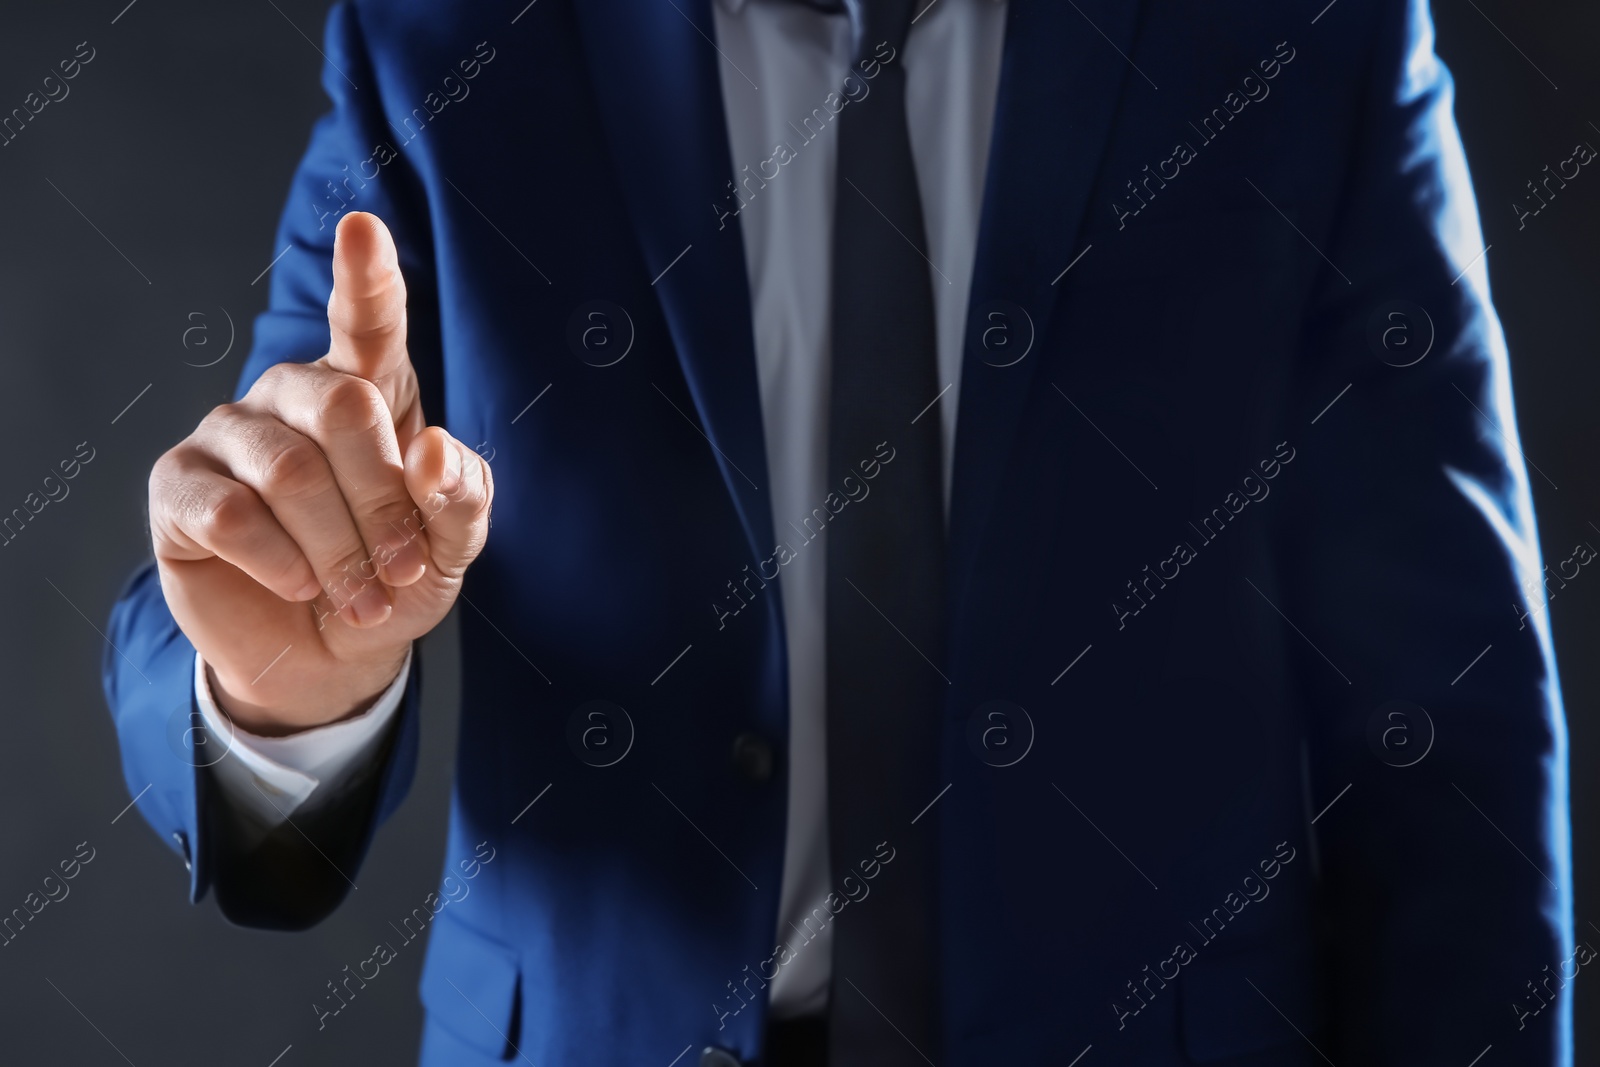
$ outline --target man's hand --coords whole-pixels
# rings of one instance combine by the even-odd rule
[[[485,543],[493,486],[488,464],[440,428],[427,426],[406,344],[406,295],[393,239],[375,215],[351,212],[337,226],[330,305],[331,351],[313,364],[281,363],[265,372],[242,400],[214,408],[189,437],[162,456],[151,472],[149,506],[154,550],[166,603],[206,663],[214,696],[232,719],[255,734],[283,734],[335,721],[361,711],[395,678],[412,640],[432,630],[451,609],[466,569]]]

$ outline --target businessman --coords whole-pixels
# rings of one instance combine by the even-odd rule
[[[270,294],[238,392],[158,461],[149,480],[153,558],[114,607],[104,683],[141,811],[233,921],[281,930],[308,927],[336,908],[424,744],[419,641],[462,601],[460,751],[441,890],[426,906],[423,1064],[662,1065],[1466,1064],[1491,1044],[1498,1063],[1570,1064],[1570,995],[1550,969],[1573,956],[1562,708],[1546,621],[1528,605],[1541,579],[1534,520],[1472,192],[1423,0],[1343,0],[1335,5],[1018,0],[550,0],[479,5],[353,0],[329,15],[324,80],[333,108],[316,126],[283,212]],[[319,1027],[343,1005],[336,988],[304,1020]]]

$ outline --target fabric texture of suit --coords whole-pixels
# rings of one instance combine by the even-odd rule
[[[1092,1043],[1092,1063],[1464,1064],[1491,1043],[1521,1064],[1570,1062],[1568,996],[1523,1023],[1507,1006],[1572,949],[1564,724],[1547,626],[1526,604],[1540,577],[1534,518],[1471,191],[1425,3],[1344,0],[1322,13],[1267,4],[1012,0],[969,315],[951,495],[943,796],[913,829],[920,797],[878,835],[939,834],[944,1066],[1067,1063]],[[295,177],[242,391],[270,364],[324,354],[334,221],[343,209],[377,212],[395,233],[410,294],[410,343],[429,417],[494,459],[493,534],[465,583],[461,733],[446,865],[495,848],[470,896],[435,921],[423,985],[425,1065],[667,1063],[687,1044],[758,1056],[783,855],[786,682],[779,579],[727,598],[785,540],[760,489],[765,465],[742,245],[716,215],[731,176],[708,1],[545,0],[534,7],[346,2],[329,16],[324,83],[332,102]],[[192,897],[211,891],[233,919],[289,927],[315,920],[215,878],[203,775],[171,748],[187,722],[194,657],[146,568],[115,607],[109,637],[155,684],[109,654],[104,675],[130,787],[150,825],[192,859]],[[415,682],[360,832],[344,832],[352,857],[405,795],[419,744]],[[594,700],[625,709],[632,749],[606,768],[575,755],[568,723]],[[629,347],[620,362],[585,361],[574,327],[598,300]],[[766,781],[739,772],[734,738],[767,737],[779,755]],[[1430,743],[1421,759],[1394,756],[1393,701]],[[1011,734],[1002,759],[985,729],[999,713]]]

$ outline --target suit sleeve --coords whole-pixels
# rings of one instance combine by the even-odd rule
[[[102,669],[103,685],[121,745],[124,778],[143,816],[189,868],[192,902],[213,888],[225,916],[247,925],[298,929],[320,920],[343,899],[376,825],[394,811],[407,791],[415,766],[420,669],[414,669],[394,728],[372,773],[354,780],[339,803],[319,804],[319,815],[295,820],[303,835],[280,828],[269,855],[258,848],[242,854],[237,831],[240,815],[217,790],[212,767],[226,757],[227,740],[207,733],[194,696],[194,651],[165,604],[153,562],[133,575],[112,610],[108,634],[117,651],[108,650]],[[283,361],[312,361],[328,351],[327,300],[332,288],[332,250],[337,219],[348,209],[379,214],[394,233],[408,290],[408,337],[426,412],[441,412],[437,296],[425,198],[419,179],[397,147],[384,116],[379,71],[368,52],[355,6],[341,2],[329,12],[322,83],[333,108],[317,122],[295,175],[275,239],[268,309],[256,319],[253,346],[235,392],[240,397],[266,368]]]
[[[1287,633],[1307,714],[1310,815],[1329,805],[1313,826],[1328,954],[1335,1062],[1405,1065],[1470,1063],[1491,1042],[1502,1061],[1553,1066],[1570,1062],[1570,995],[1545,978],[1573,955],[1564,716],[1548,627],[1545,601],[1527,465],[1518,445],[1506,344],[1490,299],[1484,243],[1452,107],[1452,78],[1435,55],[1427,0],[1379,4],[1362,114],[1341,204],[1319,242],[1336,268],[1322,266],[1305,324],[1296,405],[1312,425],[1299,433],[1304,466],[1278,549],[1283,611],[1304,633]]]

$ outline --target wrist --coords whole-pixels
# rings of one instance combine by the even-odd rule
[[[297,696],[268,705],[255,702],[236,694],[241,690],[248,691],[249,685],[231,687],[203,657],[205,684],[216,707],[235,726],[258,737],[281,737],[355,718],[369,710],[397,680],[408,664],[411,649],[407,645],[392,661],[371,667],[341,672],[338,677],[317,679],[306,686],[302,699]]]

